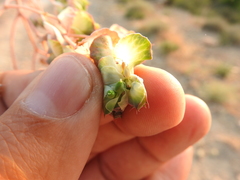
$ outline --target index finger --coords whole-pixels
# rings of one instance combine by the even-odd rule
[[[143,108],[138,112],[130,107],[130,106],[125,110],[121,119],[117,119],[109,122],[110,117],[102,117],[101,121],[107,122],[107,118],[109,123],[104,125],[105,126],[100,126],[97,138],[95,144],[93,148],[93,153],[92,157],[97,154],[115,145],[126,141],[137,136],[151,136],[160,133],[165,130],[170,129],[178,124],[182,121],[185,111],[185,96],[182,88],[178,81],[171,75],[165,71],[160,69],[149,67],[144,66],[140,66],[136,68],[136,74],[142,77],[147,90],[148,96],[149,108]]]
[[[143,78],[145,86],[147,91],[149,107],[143,108],[136,112],[136,110],[129,106],[124,111],[122,119],[118,119],[114,121],[117,125],[122,131],[135,136],[148,136],[156,134],[160,132],[171,128],[175,126],[180,123],[183,118],[185,109],[185,98],[183,89],[179,82],[172,75],[165,71],[158,68],[149,67],[141,65],[135,68],[135,74]]]
[[[42,71],[34,71],[34,72],[30,70],[18,70],[16,71],[8,71],[4,73],[0,74],[0,79],[1,79],[0,83],[2,84],[2,100],[6,107],[7,108],[12,104],[21,93],[35,77],[39,75]]]

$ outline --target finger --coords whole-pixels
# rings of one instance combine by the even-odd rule
[[[196,97],[190,95],[186,95],[186,109],[184,117],[182,122],[177,126],[155,136],[139,138],[140,144],[146,148],[149,152],[159,159],[159,161],[164,162],[175,156],[189,146],[193,144],[205,135],[209,131],[211,123],[211,115],[209,109],[205,103],[200,99]]]
[[[123,118],[109,123],[102,126],[99,129],[98,135],[92,151],[92,157],[97,154],[100,153],[113,146],[128,140],[136,136],[142,136],[151,135],[162,132],[167,129],[171,128],[181,121],[185,107],[185,100],[182,89],[180,85],[175,78],[174,78],[168,73],[159,69],[142,66],[138,68],[136,72],[143,78],[148,92],[148,96],[149,104],[150,108],[142,109],[136,114],[134,110],[127,109],[124,113]]]
[[[204,136],[208,132],[210,125],[210,119],[211,119],[209,111],[206,105],[200,100],[192,96],[186,96],[186,111],[182,122],[178,125],[157,135],[152,136],[148,137],[144,137],[136,138],[113,147],[104,152],[92,160],[86,167],[81,178],[84,177],[91,177],[90,171],[96,176],[103,177],[107,179],[140,179],[148,176],[154,171],[163,163],[167,161],[183,151]]]
[[[9,107],[17,98],[21,93],[35,77],[39,75],[42,71],[34,71],[34,72],[30,70],[21,70],[17,71],[10,71],[6,72],[1,75],[2,79],[3,93],[2,91],[3,100],[6,106]]]
[[[4,87],[4,93],[2,93],[3,97],[3,100],[1,104],[0,102],[0,115],[14,102],[21,93],[39,74],[43,72],[43,70],[34,71],[26,70],[20,70],[16,71],[10,71],[0,74],[0,81],[2,76],[3,81],[1,81]],[[102,112],[100,125],[106,124],[107,123],[113,120],[113,117],[110,115],[104,115]]]
[[[137,136],[148,136],[153,135],[170,128],[176,126],[182,119],[184,112],[185,106],[185,102],[184,93],[182,88],[179,82],[171,75],[165,71],[161,70],[161,69],[144,66],[140,66],[135,69],[135,73],[141,77],[144,81],[145,86],[147,91],[148,97],[149,108],[142,108],[138,113],[130,107],[127,107],[123,114],[123,118],[115,120],[116,125],[124,132]]]
[[[102,91],[102,83],[100,74],[95,65],[86,57],[76,54],[71,53],[61,56],[49,66],[47,70],[39,76],[25,89],[14,103],[0,118],[0,125],[1,131],[0,138],[0,153],[1,159],[6,159],[0,166],[0,170],[5,169],[5,175],[13,175],[7,179],[22,179],[19,177],[15,177],[11,170],[23,175],[28,179],[66,179],[77,179],[80,175],[81,171],[85,164],[89,155],[97,134],[101,113]]]
[[[162,179],[177,180],[185,180],[187,179],[191,168],[193,155],[193,151],[192,147],[189,147],[189,148],[183,151],[183,152],[176,156],[171,159],[158,168],[154,173],[144,180],[158,180]]]
[[[0,115],[2,115],[6,110],[17,98],[20,94],[26,87],[41,71],[37,71],[33,72],[29,70],[19,70],[17,71],[11,71],[5,72],[0,74],[0,86],[1,84],[0,91]]]
[[[130,133],[134,134],[138,134],[138,132],[131,132],[132,130],[139,129],[142,136],[143,134],[142,128],[145,128],[146,134],[155,134],[162,130],[158,128],[160,126],[164,130],[174,126],[179,123],[183,114],[184,104],[182,96],[183,92],[181,86],[176,79],[172,77],[169,73],[158,69],[149,67],[140,66],[135,69],[137,74],[143,78],[148,91],[149,108],[142,108],[138,113],[130,107],[125,111],[124,118],[116,122],[121,129]],[[41,71],[32,72],[30,71],[13,71],[4,74],[4,100],[5,104],[9,107],[23,90]],[[113,120],[112,116],[106,115],[105,117],[102,113],[101,124],[105,124]],[[175,109],[174,113],[167,113],[168,108]],[[153,119],[150,121],[146,121],[146,116],[148,120],[149,118]],[[166,121],[159,121],[160,118]],[[136,128],[137,124],[141,127]],[[161,110],[159,111],[158,107],[161,107]],[[150,126],[154,123],[154,127]],[[167,99],[166,96],[170,96]],[[143,122],[140,122],[142,118]],[[156,120],[158,122],[156,125]],[[151,132],[147,131],[151,130]]]
[[[99,129],[98,134],[90,155],[89,160],[90,160],[100,153],[101,153],[113,146],[134,138],[136,136],[130,135],[132,134],[127,134],[120,130],[115,124],[111,122],[100,126]]]
[[[148,109],[141,109],[139,113],[137,114],[133,111],[126,110],[122,119],[120,119],[100,127],[96,141],[93,148],[91,157],[92,157],[99,153],[104,151],[109,148],[117,144],[121,143],[130,139],[137,135],[139,136],[150,135],[161,132],[176,125],[182,117],[183,112],[185,105],[184,101],[182,97],[184,97],[182,89],[178,82],[168,73],[164,71],[153,68],[147,67],[142,66],[136,71],[143,79],[148,92],[149,106],[151,107]],[[169,113],[169,110],[174,110],[173,112]],[[164,97],[168,95],[168,98]],[[158,93],[156,93],[156,88],[157,90]]]

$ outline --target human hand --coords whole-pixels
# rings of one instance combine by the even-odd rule
[[[130,107],[125,110],[122,119],[113,120],[110,116],[102,116],[102,83],[100,74],[94,64],[82,55],[68,54],[60,57],[43,72],[38,71],[32,73],[25,71],[6,72],[0,77],[0,81],[4,86],[0,106],[0,158],[0,178],[11,179],[82,179],[144,179],[148,180],[161,179],[186,179],[191,165],[192,151],[190,146],[204,136],[209,129],[211,117],[207,106],[199,99],[189,95],[185,95],[178,81],[165,71],[155,68],[143,66],[136,67],[136,74],[143,78],[148,94],[149,108],[142,108],[139,113]]]

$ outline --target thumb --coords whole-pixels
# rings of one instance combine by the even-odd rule
[[[8,179],[78,179],[83,168],[87,160],[96,137],[100,118],[102,102],[102,84],[101,77],[97,68],[88,58],[78,54],[69,53],[59,57],[23,91],[19,98],[14,103],[0,118],[0,175]]]

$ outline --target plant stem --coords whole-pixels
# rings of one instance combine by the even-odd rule
[[[15,53],[15,48],[14,44],[16,31],[15,29],[20,17],[19,16],[18,14],[13,21],[10,33],[10,52],[13,68],[15,70],[17,70],[18,69],[16,56]]]
[[[58,21],[60,20],[55,16],[46,12],[35,9],[27,6],[20,5],[8,4],[7,4],[3,7],[7,9],[13,8],[18,9],[23,9],[28,10],[37,14],[38,14],[54,19]]]

